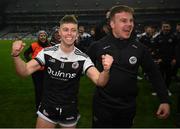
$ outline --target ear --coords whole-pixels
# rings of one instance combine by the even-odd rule
[[[114,28],[114,21],[112,19],[110,22],[110,27],[113,28]]]

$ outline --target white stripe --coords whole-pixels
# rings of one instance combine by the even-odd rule
[[[38,116],[43,119],[54,124],[57,124],[57,122],[55,122],[46,117],[46,116],[39,111],[37,111]]]
[[[78,114],[77,119],[74,123],[68,124],[66,124],[59,122],[59,125],[65,127],[71,127],[77,125],[78,122],[80,118],[80,114],[79,116]]]

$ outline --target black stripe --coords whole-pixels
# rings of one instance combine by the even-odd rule
[[[94,65],[90,65],[87,69],[86,67],[85,73],[85,75],[87,71],[90,67],[94,67]]]
[[[44,66],[44,64],[40,59],[36,57],[37,58],[33,58],[42,66]]]
[[[88,55],[87,55],[79,50],[77,48],[74,53],[77,55],[84,56],[82,57],[88,58]]]
[[[58,46],[54,46],[52,47],[48,47],[43,50],[45,51],[57,51],[59,47]]]

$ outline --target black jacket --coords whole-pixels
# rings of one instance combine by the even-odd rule
[[[152,83],[160,99],[161,103],[168,102],[169,102],[168,96],[165,84],[158,69],[156,65],[153,61],[146,47],[140,43],[135,40],[131,38],[127,40],[121,40],[116,38],[111,34],[107,35],[107,36],[91,45],[88,51],[88,54],[96,65],[99,70],[102,71],[101,56],[102,54],[106,54],[107,53],[113,56],[114,60],[110,72],[110,78],[107,84],[104,88],[97,87],[96,89],[95,96],[95,100],[106,105],[107,106],[113,107],[117,107],[120,109],[125,109],[134,108],[136,104],[136,97],[138,92],[137,83],[137,76],[140,65],[149,76]]]

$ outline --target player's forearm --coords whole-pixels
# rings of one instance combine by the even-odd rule
[[[109,79],[109,71],[105,71],[103,70],[100,74],[98,80],[97,81],[97,85],[103,87],[106,85]]]
[[[25,77],[29,75],[26,67],[26,63],[18,56],[17,57],[13,57],[14,62],[16,71],[19,76]]]

